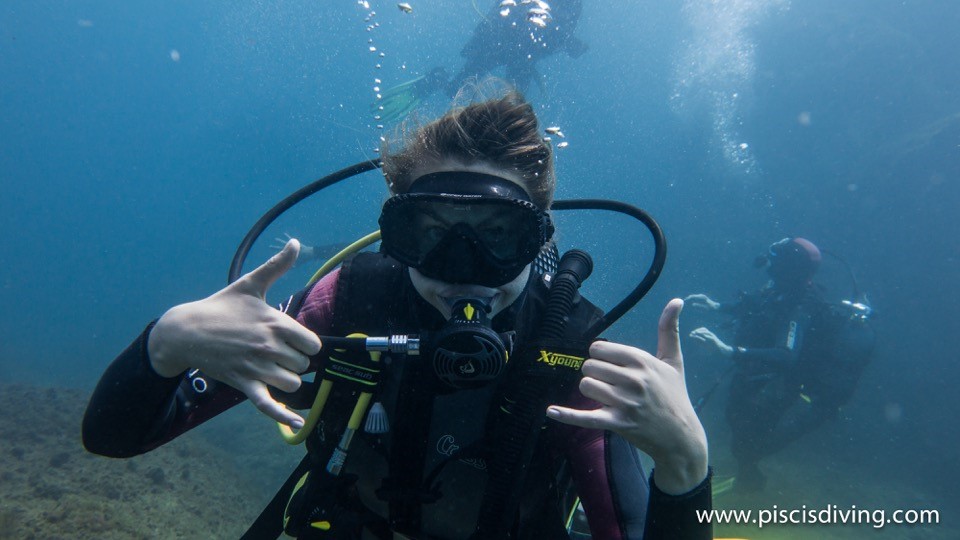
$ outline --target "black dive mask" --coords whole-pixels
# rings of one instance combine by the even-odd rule
[[[490,308],[486,303],[474,299],[464,298],[456,301],[452,309],[452,316],[439,331],[428,336],[422,344],[421,357],[432,363],[434,373],[439,381],[455,389],[467,389],[478,388],[494,380],[501,374],[507,363],[510,351],[499,334],[492,330],[488,315]]]
[[[498,287],[513,280],[535,259],[554,231],[549,215],[539,209],[519,185],[497,176],[465,171],[448,171],[424,175],[413,182],[409,191],[391,198],[384,204],[380,220],[383,251],[403,264],[415,268],[425,276],[448,283]]]

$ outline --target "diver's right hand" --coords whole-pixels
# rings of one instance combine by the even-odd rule
[[[715,301],[705,294],[699,293],[697,294],[692,294],[684,298],[684,302],[691,307],[712,310],[718,310],[720,307],[720,303]]]
[[[309,356],[319,353],[321,342],[315,334],[284,313],[268,305],[265,300],[267,289],[292,266],[297,258],[300,246],[298,240],[290,239],[282,250],[262,265],[208,298],[176,306],[165,313],[152,330],[148,340],[148,356],[155,371],[162,376],[174,377],[191,368],[199,369],[206,374],[243,392],[260,411],[277,421],[298,429],[303,426],[303,419],[272,398],[268,385],[289,393],[301,386],[300,374],[309,368]]]
[[[285,238],[275,237],[273,242],[270,244],[269,248],[278,252],[282,251],[290,241],[290,240],[294,239],[289,233],[285,232],[283,234]],[[302,244],[299,249],[302,251],[304,246]]]
[[[713,345],[724,357],[728,358],[732,357],[734,351],[733,347],[724,342],[712,331],[704,327],[700,327],[690,332],[689,337],[697,341]]]

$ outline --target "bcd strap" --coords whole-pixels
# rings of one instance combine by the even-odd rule
[[[307,455],[244,536],[243,540],[275,540],[281,532],[302,539],[347,540],[359,539],[363,523],[363,508],[358,504],[348,504],[357,477],[339,473],[348,451],[344,444],[360,422],[371,394],[376,390],[380,376],[380,365],[368,352],[335,350],[330,353],[318,375],[331,387],[318,424],[306,439]],[[316,380],[311,386],[319,387]]]
[[[284,513],[284,509],[298,481],[310,468],[310,461],[309,456],[304,456],[300,463],[277,492],[252,525],[247,530],[240,540],[276,540],[283,531],[283,522],[281,518]]]
[[[411,362],[404,366],[396,409],[401,412],[394,427],[389,459],[389,475],[377,491],[377,497],[388,502],[390,527],[398,533],[417,534],[421,531],[422,505],[432,503],[439,499],[441,494],[424,485],[423,475],[431,419],[433,415],[434,396],[425,385],[416,382],[423,379],[423,362]]]
[[[544,339],[526,347],[520,352],[528,357],[536,356],[536,362],[523,366],[528,370],[533,371],[532,375],[536,376],[541,373],[547,373],[552,369],[561,380],[580,380],[580,371],[584,362],[589,356],[589,342],[569,340],[558,340]]]
[[[322,469],[315,468],[303,476],[297,484],[284,511],[284,533],[302,540],[354,540],[360,538],[363,524],[362,513],[349,503],[353,498],[350,492],[358,478],[353,475],[334,476]]]
[[[327,506],[332,502],[337,502],[355,481],[355,477],[345,475],[338,477],[326,473],[326,464],[335,451],[338,441],[336,434],[342,432],[346,427],[352,404],[356,402],[356,392],[341,388],[333,390],[319,424],[306,440],[308,452],[241,540],[276,540],[283,531],[297,538],[351,539],[360,537],[346,535],[354,527],[358,535],[360,521],[356,513],[342,505]],[[310,527],[315,521],[319,527]],[[323,526],[321,522],[326,522],[328,526]]]
[[[490,476],[473,540],[501,539],[510,537],[516,526],[516,511],[521,497],[527,470],[532,460],[545,419],[546,407],[560,400],[574,380],[579,379],[579,367],[583,361],[583,356],[557,353],[536,347],[525,347],[515,356],[519,374],[512,380],[517,382],[505,390],[494,429],[498,447],[489,460]]]
[[[364,352],[353,352],[341,350],[335,350],[330,355],[323,369],[323,377],[332,381],[340,388],[354,392],[372,392],[379,383],[381,365],[371,357],[371,354]]]

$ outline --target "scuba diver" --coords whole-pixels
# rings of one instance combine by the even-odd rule
[[[551,275],[532,270],[534,260],[551,251],[554,228],[550,215],[555,186],[552,149],[541,136],[533,107],[516,91],[458,108],[409,134],[396,152],[383,152],[383,171],[391,196],[382,206],[380,252],[361,252],[275,309],[264,302],[268,289],[296,261],[300,242],[291,238],[280,253],[210,297],[170,308],[109,365],[91,398],[83,423],[83,443],[91,453],[128,458],[158,447],[246,399],[279,424],[288,442],[306,439],[307,455],[243,539],[275,538],[282,533],[298,538],[567,539],[574,493],[584,509],[593,539],[711,539],[712,527],[697,520],[696,511],[712,508],[706,436],[687,395],[679,339],[680,299],[669,301],[660,318],[657,354],[593,338],[587,330],[603,313],[576,293],[574,282],[590,273],[588,256],[576,251],[564,255]],[[648,478],[642,470],[636,448],[652,457],[656,466]],[[419,356],[407,355],[411,334],[419,335]],[[371,336],[392,336],[376,353]],[[554,298],[566,299],[563,313],[556,317]],[[543,330],[549,320],[560,332]],[[310,409],[305,420],[294,409]],[[315,371],[314,381],[300,379]]]
[[[541,95],[546,93],[543,77],[536,69],[537,63],[562,51],[575,60],[587,52],[589,46],[574,35],[582,10],[581,0],[554,0],[548,4],[544,2],[515,2],[509,0],[495,4],[476,26],[460,54],[464,61],[460,70],[451,78],[443,67],[435,67],[423,76],[383,91],[381,99],[374,105],[376,114],[384,122],[391,122],[402,118],[421,104],[424,99],[437,92],[443,92],[452,98],[469,79],[482,79],[499,68],[503,68],[503,77],[521,92],[527,92],[531,83],[536,83]]]
[[[828,303],[812,280],[822,261],[821,250],[806,238],[784,238],[771,245],[766,254],[756,260],[755,266],[766,269],[771,281],[756,293],[742,293],[736,302],[720,303],[703,294],[692,294],[684,300],[691,306],[723,313],[733,318],[735,335],[730,345],[704,326],[693,330],[689,337],[715,348],[723,356],[732,360],[733,375],[726,413],[732,436],[732,452],[737,462],[735,488],[744,492],[760,491],[767,482],[758,465],[761,459],[774,453],[837,415],[839,408],[849,400],[873,350],[875,335],[868,321],[872,309],[864,302],[846,300],[839,304]]]

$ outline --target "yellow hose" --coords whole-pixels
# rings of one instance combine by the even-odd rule
[[[303,426],[299,431],[295,432],[287,425],[278,422],[280,434],[284,441],[292,445],[301,444],[313,430],[319,420],[332,389],[333,381],[328,379],[323,379],[319,389]],[[380,240],[381,236],[380,231],[377,230],[352,243],[325,262],[308,281],[307,286],[311,285],[329,273],[348,256]],[[363,400],[365,404],[360,413],[361,418],[365,411],[371,395],[367,392],[365,402],[363,394],[359,397],[358,407]],[[346,337],[369,337],[363,334],[352,334]],[[379,353],[374,353],[373,359],[379,361]],[[357,415],[356,408],[352,417]]]
[[[309,280],[307,286],[311,285],[323,277],[331,271],[338,265],[348,256],[380,240],[381,236],[380,231],[377,230],[352,243],[325,262]]]
[[[288,426],[279,422],[278,425],[281,436],[287,444],[296,445],[302,443],[315,427],[319,419],[332,388],[332,381],[325,378],[322,382],[306,420],[304,426],[296,433]]]
[[[333,380],[323,378],[319,389],[303,426],[299,431],[295,432],[287,425],[278,423],[281,436],[287,444],[296,445],[302,443],[315,427],[320,418],[333,386]],[[372,392],[362,392],[355,406],[348,423],[348,429],[358,429],[372,398]],[[371,359],[375,362],[379,362],[381,353],[377,351],[369,352]],[[354,333],[345,337],[352,338],[367,338],[367,335],[360,333]]]

